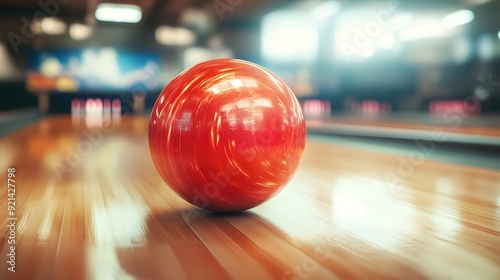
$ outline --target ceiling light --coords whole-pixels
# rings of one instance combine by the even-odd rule
[[[95,17],[100,21],[116,22],[127,23],[136,23],[140,21],[142,17],[142,11],[140,7],[136,5],[124,4],[118,4],[104,3],[98,5],[95,13]]]
[[[468,10],[461,10],[454,12],[444,17],[443,22],[447,27],[451,28],[459,26],[471,22],[474,18],[474,14],[472,11]]]
[[[83,40],[87,38],[92,34],[92,30],[90,26],[76,23],[71,25],[69,31],[70,37],[74,40]]]
[[[46,17],[41,20],[40,23],[41,30],[45,33],[51,35],[58,35],[63,34],[66,30],[67,27],[65,23],[59,19],[58,19],[54,17]]]
[[[450,34],[450,31],[444,27],[442,23],[437,19],[427,19],[418,21],[411,25],[405,28],[399,32],[399,37],[403,40],[407,41],[408,40],[412,40],[434,38],[445,37]]]
[[[279,11],[273,12],[265,16],[262,22],[261,41],[261,50],[264,58],[270,61],[283,62],[287,63],[292,62],[311,62],[315,61],[317,57],[319,36],[317,25],[308,13],[299,10],[297,11]]]
[[[191,31],[185,28],[177,27],[165,26],[161,26],[156,29],[155,36],[158,43],[165,45],[170,45],[185,46],[194,44],[196,42],[196,38],[195,34]]]
[[[329,1],[324,3],[323,3],[313,9],[311,12],[312,15],[315,20],[320,21],[327,19],[339,12],[341,8],[341,4],[339,2],[333,1]]]

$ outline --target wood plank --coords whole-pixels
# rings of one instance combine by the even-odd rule
[[[16,208],[17,222],[16,273],[7,271],[8,230],[4,225],[0,230],[0,279],[403,279],[500,279],[500,171],[491,169],[482,169],[435,161],[428,157],[412,158],[415,151],[408,151],[407,155],[395,155],[334,145],[326,142],[308,141],[303,161],[295,177],[281,193],[267,203],[239,215],[218,215],[195,208],[180,198],[164,184],[151,162],[147,140],[147,117],[127,117],[107,128],[87,127],[82,120],[77,126],[68,116],[54,116],[0,140],[0,151],[4,157],[0,165],[0,175],[5,181],[8,166],[16,166]],[[8,217],[6,187],[0,190],[0,218],[5,225]]]

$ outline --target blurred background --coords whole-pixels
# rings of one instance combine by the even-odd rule
[[[497,123],[494,114],[500,112],[500,1],[476,0],[421,0],[360,1],[228,0],[145,0],[141,1],[65,0],[3,0],[0,5],[0,66],[0,112],[23,109],[22,117],[67,113],[90,106],[113,108],[123,114],[144,113],[150,109],[162,88],[174,77],[189,66],[213,58],[230,57],[248,60],[266,66],[287,82],[299,99],[308,118],[367,116],[371,119],[384,118],[425,122],[444,121],[435,114],[466,113],[469,121],[481,115],[480,124],[489,125]]]
[[[16,209],[17,229],[1,226],[0,279],[354,279],[500,279],[500,0],[44,0],[0,0],[0,174],[15,176],[18,202]],[[308,132],[306,150],[296,175],[284,191],[265,204],[240,215],[212,215],[196,209],[169,190],[155,168],[148,150],[148,116],[161,90],[177,75],[192,65],[215,58],[239,58],[260,64],[280,76],[296,94],[305,115]],[[226,187],[233,166],[250,179],[263,180],[258,168],[241,168],[231,157],[247,148],[229,147],[221,146],[228,157],[217,162],[228,163],[208,173],[214,181],[203,186],[206,197],[208,186]],[[9,221],[7,209],[15,198],[10,185],[0,189],[0,220]],[[283,174],[272,155],[250,163],[267,167],[269,174]],[[19,272],[14,276],[7,269],[7,255],[14,250]],[[190,164],[196,175],[206,165],[203,158]],[[331,253],[325,261],[313,261],[322,248]],[[212,155],[197,146],[186,154]],[[300,265],[311,274],[293,274]],[[19,241],[13,250],[10,243],[13,233]]]

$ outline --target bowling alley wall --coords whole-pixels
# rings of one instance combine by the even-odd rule
[[[146,112],[150,109],[162,88],[179,73],[198,62],[221,57],[232,57],[251,61],[260,64],[274,72],[285,81],[311,116],[365,112],[389,113],[394,112],[432,112],[443,110],[443,102],[466,105],[465,100],[477,100],[481,105],[477,114],[500,113],[500,41],[495,30],[486,24],[494,19],[476,17],[472,27],[459,27],[445,37],[400,39],[388,36],[387,28],[382,28],[377,36],[368,36],[363,25],[371,23],[371,15],[387,9],[382,2],[350,7],[339,6],[328,0],[321,9],[330,13],[319,14],[315,21],[304,16],[311,12],[310,4],[300,1],[278,1],[256,13],[237,7],[225,14],[223,20],[214,14],[211,20],[192,11],[192,17],[198,19],[198,24],[183,24],[183,16],[178,16],[179,22],[162,25],[153,19],[147,19],[141,24],[98,23],[92,27],[92,33],[84,39],[74,39],[68,30],[58,35],[40,33],[25,43],[14,46],[5,38],[0,44],[0,89],[3,99],[0,110],[11,108],[38,108],[46,113],[70,113],[72,100],[92,98],[119,99],[126,105],[137,96],[143,100]],[[356,40],[368,40],[371,44],[368,52],[357,52]],[[21,30],[22,25],[14,18],[6,26],[10,30]],[[146,81],[143,85],[127,84],[133,74]],[[137,62],[141,61],[135,70],[128,66]],[[82,72],[91,74],[84,80]],[[70,26],[73,22],[69,20],[66,24]],[[160,11],[152,14],[161,16]],[[405,15],[403,9],[399,15]]]

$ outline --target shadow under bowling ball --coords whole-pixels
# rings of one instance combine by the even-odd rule
[[[146,221],[144,241],[134,246],[116,249],[116,254],[120,265],[125,272],[136,279],[231,279],[221,264],[221,260],[216,258],[210,248],[228,247],[227,240],[234,240],[237,244],[235,249],[248,251],[258,255],[258,258],[274,265],[275,276],[281,278],[280,274],[285,268],[275,259],[255,244],[231,224],[228,219],[240,223],[257,224],[272,227],[266,220],[251,212],[217,213],[195,208],[190,208],[186,210],[165,210],[152,211]],[[241,267],[245,267],[246,263],[241,263]]]
[[[245,244],[237,243],[242,247],[256,246],[226,220],[229,216],[232,219],[254,220],[260,223],[269,223],[257,215],[250,212],[216,213],[194,208],[187,210],[175,210],[163,212],[152,212],[146,222],[144,241],[136,246],[116,249],[116,254],[120,265],[125,272],[137,279],[230,279],[227,272],[209,250],[210,246],[220,246],[222,241],[218,239],[219,235],[236,240],[245,240]]]

